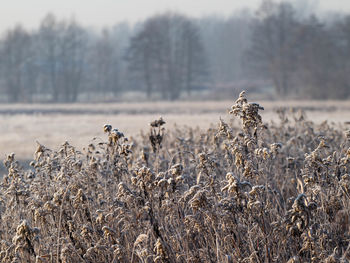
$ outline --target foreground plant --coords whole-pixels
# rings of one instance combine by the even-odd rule
[[[103,127],[106,136],[106,140],[96,140],[81,152],[66,142],[55,152],[38,143],[30,170],[24,170],[16,159],[14,154],[10,154],[4,162],[9,174],[3,176],[0,194],[0,262],[228,262],[350,262],[349,208],[350,204],[350,149],[349,132],[341,127],[330,126],[326,123],[316,125],[309,121],[300,113],[294,112],[289,119],[284,109],[279,110],[281,119],[279,124],[263,124],[260,112],[264,108],[256,103],[249,103],[243,91],[232,107],[230,113],[241,120],[243,126],[237,127],[220,119],[219,127],[203,131],[191,129],[164,129],[165,121],[161,118],[151,123],[151,131],[137,140],[126,138],[122,132],[108,124]]]

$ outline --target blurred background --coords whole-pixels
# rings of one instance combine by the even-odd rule
[[[207,128],[224,114],[242,90],[246,90],[249,98],[266,102],[265,120],[274,120],[273,110],[277,107],[287,105],[300,107],[309,112],[314,120],[349,121],[350,104],[348,100],[350,95],[350,2],[346,0],[319,1],[315,0],[276,1],[264,0],[235,1],[229,0],[200,0],[196,1],[174,0],[98,0],[36,0],[26,1],[15,0],[2,3],[0,21],[0,120],[1,124],[0,155],[14,151],[24,158],[31,156],[36,140],[53,147],[67,139],[79,146],[86,145],[93,136],[100,136],[103,123],[108,122],[122,129],[128,134],[135,135],[151,121],[161,114],[168,123]]]
[[[15,0],[2,4],[0,27],[0,89],[2,102],[71,102],[196,99],[224,99],[242,90],[261,95],[257,97],[272,99],[300,98],[307,99],[347,99],[350,93],[350,2],[345,0],[320,1],[314,0],[275,1],[263,0],[238,1],[222,0],[216,1],[204,0],[193,3],[178,0],[122,1],[103,0],[99,1],[38,0],[28,1]]]

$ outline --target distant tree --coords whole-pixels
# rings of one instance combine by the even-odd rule
[[[299,54],[295,59],[297,62],[297,78],[299,82],[300,89],[299,94],[307,98],[323,99],[328,97],[334,83],[334,77],[337,70],[337,66],[336,49],[333,41],[332,36],[323,23],[320,22],[316,16],[312,15],[309,19],[306,20],[300,25],[299,32],[300,41],[298,46],[299,50]]]
[[[196,84],[196,81],[200,81],[208,72],[207,58],[205,50],[203,45],[202,40],[199,29],[191,20],[187,19],[184,23],[183,37],[184,45],[184,53],[185,65],[184,69],[185,77],[185,89],[188,95],[190,95],[194,85]]]
[[[336,84],[335,88],[331,89],[330,98],[340,98],[342,99],[349,98],[350,94],[350,15],[347,15],[341,19],[333,24],[330,29],[331,31],[328,35],[332,35],[333,45],[333,52],[332,54],[335,59],[334,66],[337,70],[336,74],[333,78],[333,84]],[[330,65],[326,62],[329,70]]]
[[[10,102],[17,102],[24,99],[24,94],[26,86],[25,79],[27,70],[29,70],[33,56],[31,53],[31,36],[19,25],[12,29],[8,30],[3,40],[2,40],[0,53],[1,59],[1,71],[6,93]]]
[[[146,20],[137,34],[131,38],[127,56],[129,63],[129,69],[134,72],[139,73],[145,82],[147,96],[150,97],[155,90],[160,91],[163,99],[168,99],[172,100],[177,99],[180,95],[181,91],[186,90],[189,94],[193,87],[205,70],[205,54],[198,28],[195,25],[190,19],[182,15],[170,13],[158,15]]]
[[[42,75],[44,79],[44,84],[47,79],[47,85],[50,89],[45,91],[52,93],[52,99],[55,103],[59,100],[60,88],[61,90],[60,76],[62,72],[62,68],[60,56],[60,46],[62,41],[62,33],[65,27],[64,23],[58,22],[56,18],[53,14],[48,14],[42,21],[40,26],[38,35],[39,41],[38,47],[40,50],[39,62],[41,69]]]
[[[144,28],[143,31],[141,31],[136,35],[131,38],[130,45],[127,52],[126,58],[128,62],[128,68],[137,78],[141,80],[140,82],[141,84],[143,80],[146,87],[146,93],[148,98],[150,98],[152,94],[153,90],[153,82],[151,78],[152,76],[153,66],[151,61],[155,54],[151,54],[154,50],[150,42],[151,42],[149,35],[148,36]]]
[[[244,58],[244,53],[251,42],[251,25],[252,15],[250,11],[246,10],[242,10],[242,11],[235,13],[228,18],[213,16],[202,18],[198,23],[200,27],[202,36],[210,67],[210,75],[215,83],[230,83],[241,80],[245,77],[243,72],[242,61]]]
[[[262,72],[266,76],[272,80],[278,95],[282,96],[287,94],[292,87],[292,77],[295,71],[296,61],[296,57],[298,50],[298,22],[295,18],[294,8],[290,4],[285,2],[277,3],[267,0],[265,0],[258,11],[258,16],[254,24],[253,28],[251,45],[246,53],[252,68],[255,68],[256,72]]]
[[[34,30],[29,34],[30,38],[30,43],[28,47],[28,59],[24,68],[24,82],[25,84],[23,88],[23,96],[22,100],[25,102],[33,102],[34,97],[38,94],[39,90],[40,80],[40,66],[38,63],[38,58],[40,51],[38,48],[37,43],[37,34]]]
[[[40,56],[39,60],[44,78],[48,79],[48,83],[50,84],[52,93],[52,100],[56,102],[59,101],[68,101],[72,102],[76,101],[81,83],[83,74],[87,43],[87,38],[85,30],[72,19],[69,23],[62,21],[58,21],[54,15],[48,14],[43,20],[40,27],[38,35],[40,50]]]
[[[104,29],[90,49],[90,63],[92,67],[92,71],[91,73],[93,76],[92,81],[94,84],[96,90],[102,93],[111,93],[117,94],[120,88],[119,83],[120,72],[119,57],[119,51],[118,44],[109,29]]]
[[[82,80],[85,68],[85,63],[87,44],[87,36],[85,30],[73,20],[68,23],[64,30],[60,49],[60,54],[62,70],[62,79],[63,77],[62,85],[63,97],[64,101],[72,102],[76,101],[81,88]]]

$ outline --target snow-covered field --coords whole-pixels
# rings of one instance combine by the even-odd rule
[[[172,129],[176,123],[179,127],[184,125],[204,129],[217,124],[220,118],[227,119],[231,118],[227,112],[234,101],[217,101],[187,102],[172,102],[100,104],[59,104],[51,105],[47,104],[39,105],[32,104],[0,105],[0,156],[3,160],[6,154],[15,152],[18,159],[31,159],[35,150],[36,140],[51,149],[57,149],[59,145],[66,141],[80,149],[89,144],[94,137],[105,139],[102,128],[104,124],[109,123],[123,132],[127,137],[139,135],[142,129],[146,134],[149,130],[149,123],[160,116],[167,122],[166,129]],[[326,120],[330,123],[338,124],[350,127],[350,113],[350,101],[278,101],[274,102],[268,101],[262,101],[258,102],[266,109],[262,113],[263,121],[268,122],[272,120],[279,121],[275,110],[279,107],[295,107],[305,109],[307,119],[319,123]]]

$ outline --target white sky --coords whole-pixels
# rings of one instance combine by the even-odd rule
[[[135,22],[159,12],[172,10],[181,12],[196,17],[207,14],[219,14],[228,15],[236,10],[248,7],[256,10],[262,0],[0,0],[0,33],[18,23],[23,24],[26,28],[31,29],[37,27],[41,19],[49,12],[56,14],[60,18],[69,18],[73,16],[83,25],[88,26],[100,27],[113,25],[124,20],[131,22]],[[291,0],[298,3],[309,2],[318,2],[318,8],[322,11],[337,11],[350,12],[350,0]]]

